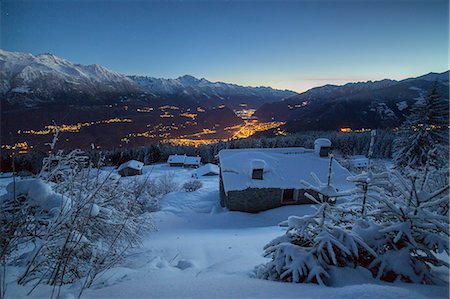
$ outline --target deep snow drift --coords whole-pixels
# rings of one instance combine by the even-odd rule
[[[233,212],[221,208],[219,202],[218,177],[199,177],[204,186],[195,192],[173,192],[161,198],[161,211],[153,213],[153,219],[158,231],[147,234],[141,247],[131,251],[120,265],[101,275],[92,288],[85,291],[82,298],[323,298],[327,297],[332,298],[449,298],[448,286],[430,286],[401,283],[386,283],[374,280],[365,269],[335,269],[333,287],[323,287],[313,284],[296,284],[268,281],[254,278],[253,270],[255,266],[268,260],[263,257],[263,246],[275,237],[283,234],[283,228],[278,227],[278,223],[293,215],[300,216],[314,212],[314,207],[310,205],[288,206],[256,214]],[[190,179],[195,170],[169,167],[164,164],[153,166],[145,166],[141,180],[146,174],[153,178],[168,172],[174,172],[175,180],[181,185]],[[23,298],[31,288],[19,286],[13,282],[20,269],[9,267],[7,298]],[[52,288],[47,286],[40,286],[31,294],[31,298],[49,298]],[[63,288],[63,294],[68,298],[78,293],[77,284]],[[11,179],[0,178],[0,193],[5,193],[4,187]],[[131,181],[140,178],[134,177],[126,177]]]

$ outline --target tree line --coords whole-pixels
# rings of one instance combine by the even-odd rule
[[[203,145],[198,147],[174,145],[163,143],[152,144],[147,146],[123,148],[86,150],[85,154],[93,160],[97,160],[99,155],[104,156],[106,164],[112,166],[117,166],[127,161],[132,159],[144,162],[144,164],[149,164],[163,162],[167,161],[168,156],[174,154],[183,154],[197,156],[201,157],[203,163],[215,163],[215,157],[221,149],[256,148],[268,148],[297,147],[314,148],[314,141],[318,138],[327,138],[331,140],[334,153],[341,155],[345,157],[353,155],[362,155],[367,154],[370,141],[370,132],[365,132],[361,133],[353,132],[346,133],[331,131],[312,131],[291,134],[287,136],[267,137],[257,137],[227,141],[209,145]],[[26,172],[37,173],[42,167],[42,161],[49,153],[37,150],[27,154],[19,155],[14,155],[14,164],[16,172]],[[392,158],[392,150],[395,133],[389,130],[378,131],[377,137],[377,141],[374,152],[376,158]],[[2,154],[0,168],[2,172],[12,172],[12,155]]]

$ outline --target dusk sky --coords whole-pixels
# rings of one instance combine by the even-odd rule
[[[449,9],[447,0],[398,1],[163,1],[9,1],[1,0],[1,48],[10,51],[30,52],[34,54],[49,52],[77,63],[88,64],[98,63],[117,72],[172,78],[187,74],[215,81],[222,81],[255,86],[261,85],[303,91],[311,87],[329,83],[342,84],[347,82],[374,80],[386,78],[397,79],[421,75],[430,72],[442,72],[448,69],[448,17]]]

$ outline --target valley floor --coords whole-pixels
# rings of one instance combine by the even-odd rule
[[[200,190],[191,193],[181,192],[174,192],[167,195],[161,200],[161,210],[152,215],[157,230],[148,234],[144,239],[142,246],[129,253],[122,264],[103,274],[92,288],[85,291],[82,298],[327,298],[449,298],[448,286],[431,286],[396,283],[385,283],[372,279],[368,273],[361,269],[349,270],[336,270],[334,274],[335,284],[331,287],[323,287],[313,284],[295,284],[267,281],[253,278],[253,268],[266,260],[262,255],[264,245],[277,236],[281,235],[284,230],[276,225],[291,215],[304,215],[314,210],[310,205],[284,207],[256,214],[233,212],[221,208],[219,204],[218,177],[202,178],[203,186]],[[175,178],[180,184],[189,179],[194,170],[178,169],[170,168],[164,165],[145,166],[145,173],[155,176],[168,171],[175,171]],[[8,268],[8,283],[7,298],[23,298],[31,287],[18,286],[14,283],[15,275],[20,269]],[[29,296],[33,298],[50,298],[51,287],[40,286]],[[63,298],[76,298],[78,292],[77,285],[63,288]],[[0,179],[0,184],[4,184],[8,179]]]

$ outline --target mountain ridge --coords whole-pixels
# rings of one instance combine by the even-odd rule
[[[409,113],[409,108],[419,101],[423,101],[435,84],[440,95],[448,100],[449,94],[449,71],[439,73],[430,73],[414,78],[409,78],[402,80],[386,80],[351,83],[339,86],[333,85],[327,85],[315,88],[277,103],[264,104],[255,112],[254,116],[263,121],[271,120],[286,121],[286,127],[288,131],[319,130],[334,130],[344,127],[349,127],[354,129],[365,128],[386,128],[398,126]]]
[[[238,107],[241,102],[249,104],[256,107],[263,103],[278,101],[290,96],[298,94],[292,91],[273,89],[269,87],[253,87],[221,82],[212,82],[203,78],[199,79],[189,75],[181,76],[175,79],[156,78],[147,76],[128,76],[110,70],[98,64],[85,65],[74,63],[68,60],[49,53],[44,53],[36,55],[20,52],[9,52],[0,49],[0,93],[10,105],[19,105],[32,106],[49,103],[72,102],[77,104],[104,103],[120,101],[125,97],[144,97],[148,99],[174,97],[179,97],[181,101],[189,101],[193,104],[200,104],[210,107],[222,104],[227,104],[233,107]]]

